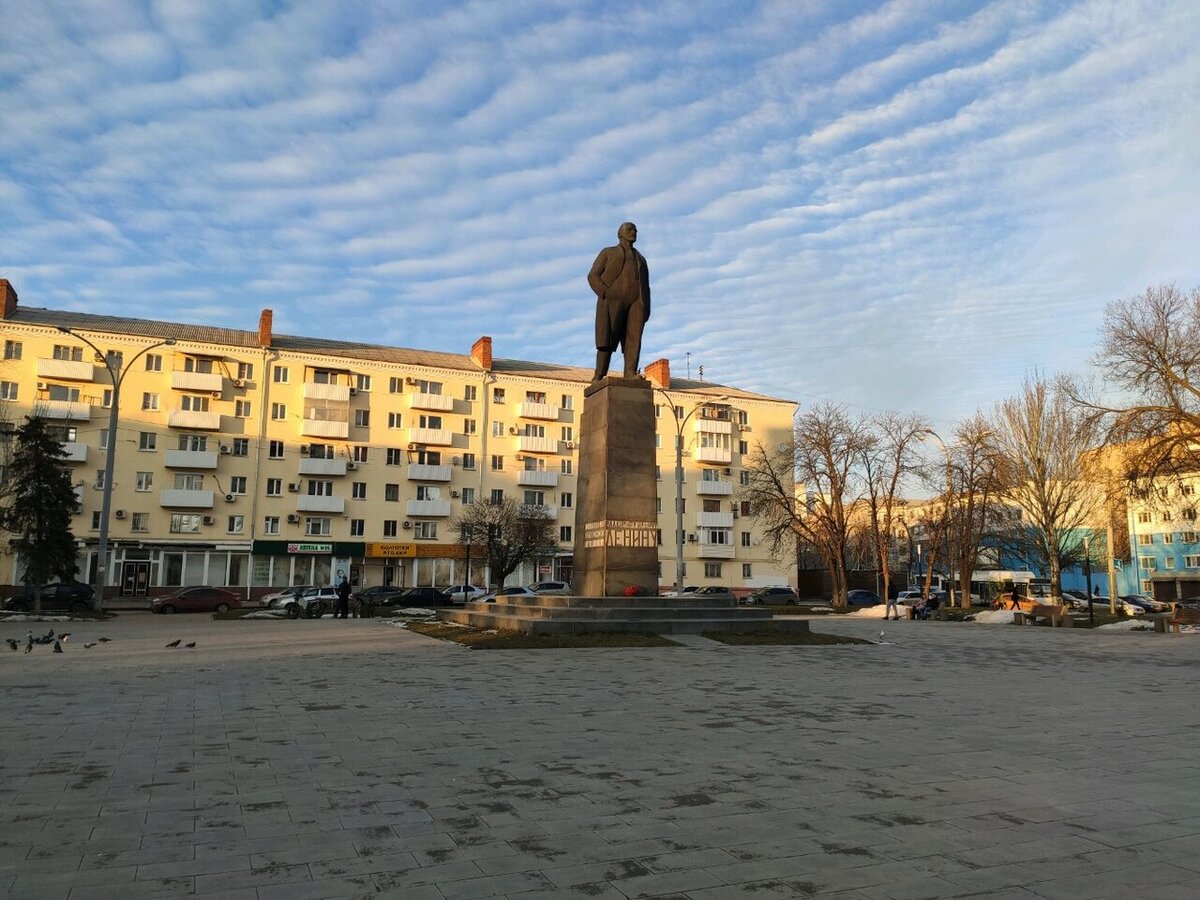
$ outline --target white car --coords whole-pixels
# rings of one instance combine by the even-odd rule
[[[571,595],[571,589],[569,583],[562,581],[544,581],[528,585],[529,589],[539,594],[548,595]]]
[[[484,596],[488,593],[485,588],[473,585],[463,585],[453,585],[440,588],[442,592],[448,594],[453,600],[461,602],[466,602],[475,600]]]
[[[1146,615],[1146,610],[1142,607],[1120,598],[1115,599],[1115,608],[1118,615],[1135,616],[1142,616]]]
[[[314,586],[310,585],[301,585],[286,588],[276,592],[265,595],[260,599],[260,603],[267,608],[283,608]]]

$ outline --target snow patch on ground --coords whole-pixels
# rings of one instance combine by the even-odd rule
[[[241,617],[248,619],[269,619],[286,618],[287,614],[285,610],[279,609],[264,609],[249,613]]]
[[[6,623],[17,622],[61,622],[72,621],[71,617],[66,615],[56,615],[44,614],[38,615],[31,613],[15,613],[6,615],[0,618],[0,622]]]

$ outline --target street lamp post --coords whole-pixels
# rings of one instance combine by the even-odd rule
[[[108,355],[87,338],[65,326],[57,326],[58,331],[71,335],[91,347],[103,363],[109,374],[112,387],[112,393],[109,412],[108,434],[100,522],[95,597],[96,610],[103,610],[108,550],[108,541],[117,440],[120,390],[125,375],[132,363],[149,351],[158,347],[175,345],[176,339],[169,338],[146,346],[131,358],[128,365],[122,365],[120,372]]]
[[[1088,601],[1089,625],[1094,627],[1094,609],[1090,551],[1090,543],[1089,539],[1086,535],[1083,540],[1085,555],[1084,563],[1086,583],[1086,588]]]

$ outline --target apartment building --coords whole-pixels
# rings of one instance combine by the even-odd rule
[[[80,541],[80,578],[95,577],[108,442],[115,442],[106,597],[145,596],[192,584],[227,585],[254,596],[290,583],[328,583],[343,571],[357,584],[439,585],[488,579],[481,560],[469,559],[452,524],[465,505],[508,497],[545,507],[557,519],[558,548],[510,577],[509,583],[571,578],[577,438],[589,369],[494,357],[491,338],[482,336],[463,354],[275,334],[270,310],[263,310],[255,331],[20,306],[9,282],[1,280],[3,357],[0,361],[0,410],[7,429],[35,410],[53,422],[67,451],[82,506],[73,528]],[[772,447],[790,439],[795,404],[722,385],[672,378],[667,359],[645,367],[656,392],[659,487],[660,580],[666,586],[675,576],[675,443],[684,449],[684,558],[688,583],[729,585],[741,589],[795,582],[791,562],[772,560],[738,491],[756,444]],[[0,558],[0,582],[16,584],[22,567],[5,541]],[[110,368],[118,373],[118,428],[109,433],[114,394]]]

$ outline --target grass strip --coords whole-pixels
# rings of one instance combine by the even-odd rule
[[[678,647],[677,644],[657,634],[628,632],[594,632],[573,634],[545,635],[527,634],[515,631],[489,631],[438,622],[410,622],[406,627],[410,630],[427,636],[460,644],[472,649],[540,649]]]

